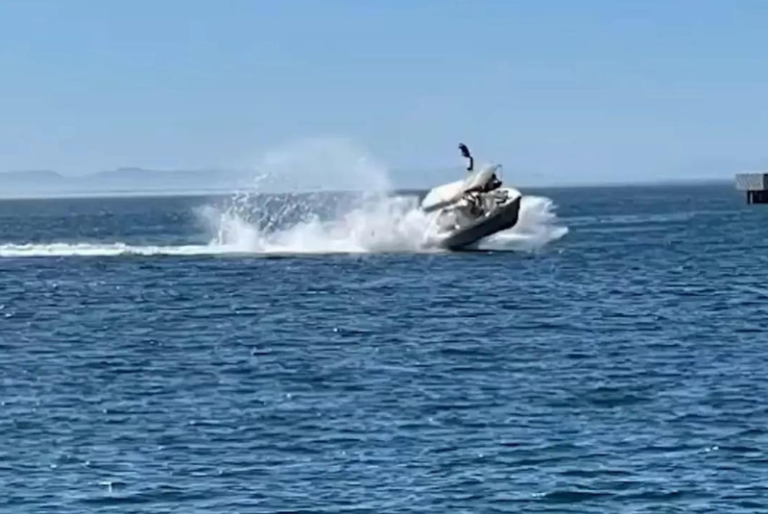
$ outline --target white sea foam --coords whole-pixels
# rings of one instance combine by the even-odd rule
[[[48,244],[0,244],[0,257],[53,257],[86,256],[154,255],[199,255],[219,253],[226,253],[226,249],[208,245],[164,246],[134,246],[121,243],[107,243],[103,244],[85,243],[52,243]]]
[[[212,244],[216,247],[251,253],[353,253],[434,251],[436,236],[431,230],[428,217],[419,209],[417,198],[397,196],[375,196],[362,199],[358,205],[337,217],[323,220],[319,215],[311,215],[306,219],[285,227],[261,229],[252,212],[243,215],[242,205],[223,211],[210,207],[200,213],[206,223],[216,231]],[[534,251],[567,234],[567,228],[558,225],[551,200],[539,197],[524,197],[521,203],[520,221],[516,227],[487,238],[477,248],[484,250],[507,251]]]
[[[385,166],[344,139],[310,139],[284,147],[268,155],[257,167],[264,172],[255,181],[255,191],[278,185],[288,186],[290,191],[323,190],[355,190],[367,192],[345,210],[328,216],[323,208],[307,206],[307,199],[287,198],[278,217],[270,216],[269,209],[247,194],[235,197],[226,209],[207,207],[198,214],[213,232],[213,245],[255,253],[410,252],[434,251],[436,236],[431,229],[430,219],[419,209],[417,198],[387,194],[391,183]],[[533,251],[565,235],[568,229],[558,225],[552,201],[542,197],[524,197],[521,204],[521,216],[518,225],[512,229],[492,236],[479,245],[480,249],[503,251]],[[285,220],[300,210],[306,213],[302,219],[287,224]]]
[[[281,228],[263,227],[234,208],[223,210],[208,206],[199,213],[201,218],[214,232],[209,244],[172,246],[154,245],[143,246],[120,243],[103,243],[0,244],[0,257],[38,257],[150,255],[282,254],[363,253],[390,252],[419,252],[434,251],[427,219],[417,207],[415,198],[393,196],[366,199],[358,206],[336,218],[324,220],[319,216],[311,216],[307,219]],[[478,247],[483,250],[508,251],[535,251],[566,234],[567,228],[556,225],[551,203],[547,198],[523,197],[520,223],[514,228],[487,238]]]
[[[295,223],[286,223],[280,218],[265,223],[266,213],[259,213],[259,204],[249,208],[252,202],[237,203],[224,210],[210,206],[198,212],[201,218],[215,232],[211,244],[216,247],[236,249],[241,252],[262,253],[357,253],[380,252],[413,252],[428,249],[428,219],[418,208],[417,198],[398,196],[375,195],[360,198],[354,205],[344,212],[329,217],[323,213],[310,211]],[[287,217],[295,208],[287,207],[281,214]]]
[[[52,256],[183,255],[247,254],[312,254],[337,253],[416,252],[435,251],[434,238],[428,217],[418,208],[418,198],[387,194],[390,182],[384,167],[342,140],[311,140],[283,148],[266,156],[258,168],[264,172],[255,178],[253,189],[233,196],[225,206],[208,205],[197,211],[198,219],[209,234],[210,243],[202,245],[168,246],[138,246],[119,242],[97,243],[0,244],[0,257]],[[552,201],[545,197],[523,197],[520,220],[516,227],[490,237],[479,244],[479,249],[502,251],[534,251],[567,234],[567,228],[558,225]],[[280,184],[294,191],[320,190],[325,191],[352,190],[369,191],[340,206],[317,201],[317,197],[296,195],[271,196],[262,192]]]
[[[483,240],[477,247],[483,250],[510,251],[535,251],[542,248],[549,243],[565,236],[568,232],[568,228],[558,224],[554,203],[549,198],[533,196],[523,196],[521,202],[520,217],[516,226],[511,229],[497,233]]]

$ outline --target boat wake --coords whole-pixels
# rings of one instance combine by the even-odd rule
[[[436,237],[429,219],[419,208],[419,198],[414,196],[382,196],[359,199],[359,204],[340,214],[326,216],[305,207],[306,215],[299,221],[283,227],[280,218],[275,220],[259,209],[252,210],[243,203],[237,202],[225,210],[208,207],[199,214],[215,232],[211,247],[242,253],[278,254],[416,252],[438,251],[435,245]],[[512,229],[498,233],[482,242],[477,249],[499,251],[535,251],[566,234],[567,228],[558,226],[552,202],[548,198],[534,197],[523,197],[519,223]]]
[[[199,211],[199,216],[213,233],[212,246],[238,252],[270,254],[413,252],[428,248],[428,220],[418,208],[417,197],[376,195],[353,199],[338,199],[342,203],[348,203],[347,208],[342,207],[330,197],[321,200],[314,196],[286,198],[281,208],[275,213],[261,202],[247,198],[239,200],[224,208],[209,206]]]
[[[258,196],[234,199],[225,207],[210,205],[198,210],[197,217],[210,235],[209,244],[185,245],[134,245],[117,242],[0,244],[0,257],[141,256],[179,256],[243,254],[257,255],[357,253],[411,253],[436,251],[428,218],[418,207],[418,198],[409,196],[388,196],[361,198],[356,206],[339,214],[316,211],[303,200],[285,204],[281,210],[274,212],[263,206],[275,200],[260,200]],[[551,201],[540,197],[523,197],[519,222],[514,228],[491,236],[478,245],[480,250],[505,251],[535,251],[566,234],[568,229],[557,225]],[[291,223],[290,218],[299,218]]]
[[[559,225],[553,202],[549,198],[534,196],[523,196],[521,202],[520,218],[517,224],[511,229],[494,234],[479,243],[478,248],[482,250],[495,251],[518,251],[531,252],[539,250],[548,244],[565,236],[569,232],[567,227]]]
[[[419,207],[419,195],[398,195],[387,192],[389,181],[384,167],[362,158],[345,144],[312,141],[308,150],[278,152],[266,160],[269,169],[254,182],[254,190],[235,195],[223,203],[207,205],[196,210],[196,218],[205,233],[198,241],[207,239],[207,244],[169,245],[141,245],[111,241],[0,244],[0,257],[57,257],[80,256],[164,255],[177,256],[243,254],[255,255],[357,253],[408,253],[437,251],[432,221]],[[535,251],[564,236],[569,229],[558,225],[553,203],[548,198],[523,196],[517,226],[484,239],[477,247],[481,250],[504,251]],[[342,194],[329,192],[340,185],[327,170],[311,172],[312,186],[322,185],[320,193],[267,194],[260,192],[261,186],[279,178],[279,183],[291,184],[307,174],[307,169],[319,169],[318,161],[329,162],[328,153],[335,168],[342,169],[343,186],[367,192]]]
[[[39,244],[0,244],[0,257],[62,257],[81,256],[85,257],[106,256],[124,256],[135,255],[139,256],[172,255],[180,256],[187,255],[207,255],[227,252],[210,245],[154,246],[131,245],[117,242],[119,243],[61,243]]]

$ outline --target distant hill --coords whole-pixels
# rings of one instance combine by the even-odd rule
[[[130,167],[78,176],[65,176],[54,171],[43,170],[16,171],[0,173],[0,197],[53,196],[146,193],[177,193],[229,191],[247,187],[252,184],[251,173],[217,170],[197,170],[193,171],[179,170],[152,170],[135,167]]]

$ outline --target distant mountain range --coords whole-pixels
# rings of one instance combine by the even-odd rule
[[[253,186],[252,173],[220,170],[175,171],[153,170],[131,167],[79,176],[66,176],[54,171],[42,170],[17,171],[0,173],[0,197],[94,195],[100,194],[163,193],[192,193],[232,191]]]

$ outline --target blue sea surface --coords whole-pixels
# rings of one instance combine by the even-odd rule
[[[512,512],[589,513],[755,513],[768,509],[768,208],[746,205],[743,197],[727,185],[560,189],[534,192],[552,199],[567,234],[534,250],[460,253],[403,251],[204,252],[214,234],[200,222],[200,210],[231,201],[225,197],[0,200],[0,512],[69,512],[231,513],[235,512],[378,513]]]

